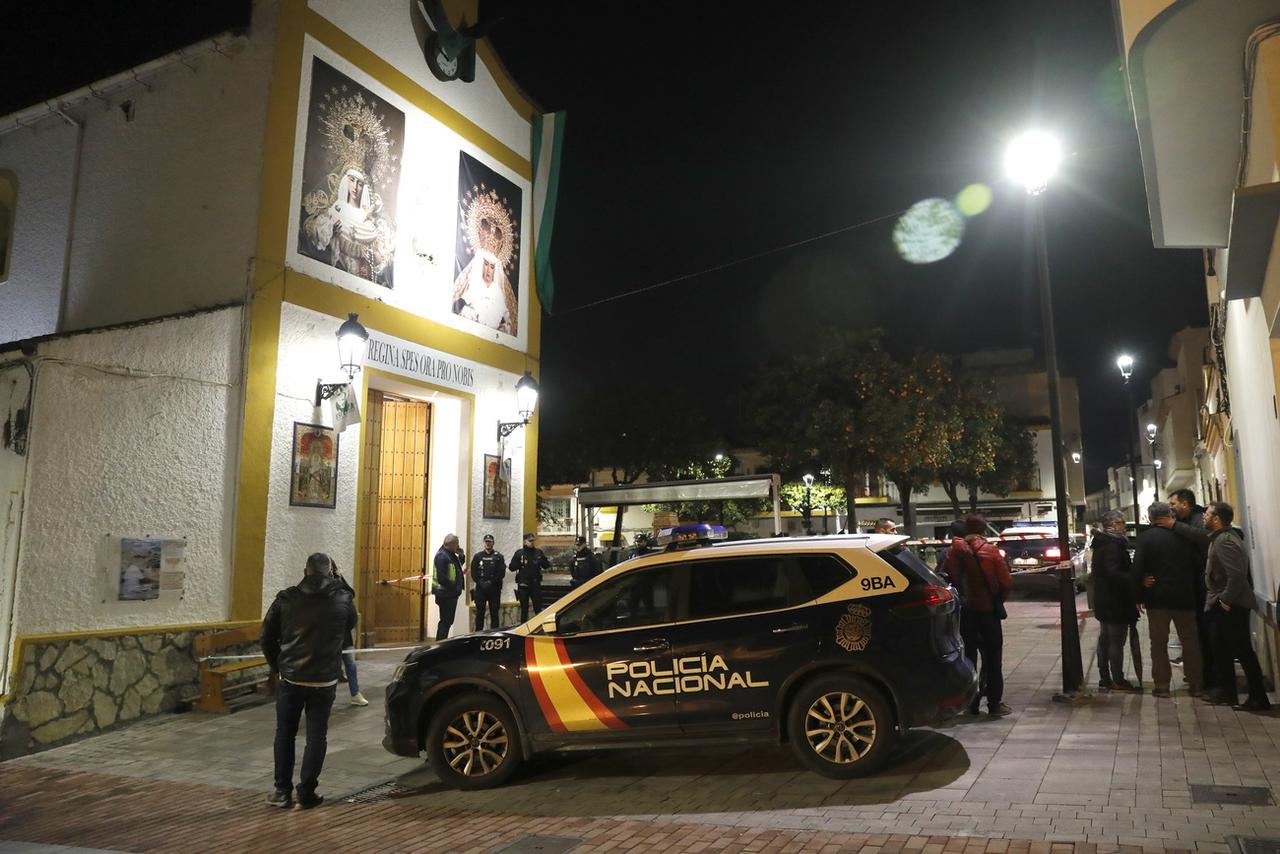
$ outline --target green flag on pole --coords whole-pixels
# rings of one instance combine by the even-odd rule
[[[535,245],[534,270],[538,294],[544,310],[551,314],[554,295],[554,282],[550,261],[551,240],[553,231],[564,132],[565,112],[536,115],[532,123],[532,156],[533,174],[532,197]]]

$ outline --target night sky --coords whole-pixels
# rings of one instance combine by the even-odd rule
[[[1184,326],[1207,323],[1199,252],[1153,249],[1134,125],[1125,95],[1109,0],[1061,2],[930,2],[776,4],[770,14],[744,15],[742,4],[614,2],[606,19],[575,3],[509,4],[490,37],[517,79],[544,108],[568,111],[553,255],[557,294],[543,329],[543,427],[549,441],[566,419],[589,417],[583,398],[608,407],[684,393],[703,401],[732,441],[744,417],[735,392],[755,366],[807,347],[833,327],[881,324],[902,353],[920,347],[955,353],[988,346],[1041,347],[1041,330],[1033,264],[1024,247],[1024,192],[1002,180],[1004,141],[1030,123],[1057,131],[1069,155],[1046,201],[1061,368],[1080,379],[1088,488],[1102,487],[1105,466],[1122,460],[1126,411],[1115,356],[1126,349],[1138,359],[1139,390],[1164,363],[1168,336]],[[987,212],[968,220],[961,247],[941,262],[915,266],[900,259],[891,238],[896,217],[594,307],[587,304],[902,211],[925,197],[950,198],[975,181],[995,191]]]

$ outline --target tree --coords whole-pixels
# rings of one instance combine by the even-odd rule
[[[815,481],[808,493],[811,511],[821,508],[827,510],[848,506],[847,491],[841,486]],[[803,482],[794,481],[781,484],[779,492],[780,501],[796,512],[802,512],[806,496],[806,487]]]
[[[959,424],[959,432],[951,439],[949,459],[939,472],[938,479],[951,502],[955,517],[961,517],[960,487],[970,487],[971,507],[976,505],[976,489],[982,478],[995,468],[997,454],[1002,446],[999,432],[1004,416],[1003,407],[993,399],[991,390],[988,386],[970,380],[956,382],[950,401]]]
[[[856,518],[854,502],[863,473],[877,461],[860,430],[867,407],[868,385],[859,378],[888,357],[882,351],[879,331],[833,333],[825,339],[819,355],[796,355],[782,363],[764,368],[756,378],[752,403],[754,444],[785,474],[797,474],[804,470],[831,469],[833,481],[845,485],[848,518]]]
[[[646,505],[645,509],[650,512],[665,510],[677,513],[680,521],[717,521],[727,526],[735,526],[752,518],[764,509],[765,503],[762,499],[750,500],[708,500]],[[667,465],[656,467],[650,475],[656,480],[665,481],[721,479],[733,472],[737,462],[731,455],[721,454],[719,459],[714,458],[688,461],[679,465]]]
[[[952,445],[963,432],[962,422],[948,395],[955,382],[945,358],[935,354],[919,352],[905,363],[899,363],[882,354],[863,370],[859,377],[865,406],[858,427],[867,454],[898,488],[904,526],[911,531],[915,525],[914,492],[925,490],[951,461]]]
[[[970,486],[969,492],[971,512],[976,512],[978,490],[1004,497],[1015,491],[1029,488],[1037,468],[1034,434],[1018,421],[1004,417],[995,432],[996,444],[993,467],[978,478],[977,484]]]

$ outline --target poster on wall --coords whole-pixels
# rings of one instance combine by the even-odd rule
[[[313,61],[302,179],[302,207],[297,244],[298,253],[390,289],[393,285],[397,193],[405,131],[405,114],[316,57]]]
[[[510,471],[504,467],[501,456],[484,454],[484,485],[482,518],[503,519],[510,519],[511,511]]]
[[[514,183],[464,152],[460,152],[458,187],[458,219],[455,254],[455,273],[452,308],[454,314],[488,328],[516,336],[518,331],[519,264],[521,191]]]
[[[146,537],[115,537],[108,535],[102,552],[106,557],[105,573],[108,581],[107,600],[122,603],[180,600],[184,596],[186,540]]]
[[[289,503],[293,506],[314,507],[332,509],[336,508],[338,447],[338,437],[335,430],[319,425],[294,421]]]

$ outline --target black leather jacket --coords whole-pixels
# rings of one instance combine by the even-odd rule
[[[342,670],[341,653],[345,637],[355,627],[357,614],[351,595],[338,580],[328,576],[308,575],[298,585],[279,591],[264,620],[262,631],[262,649],[270,667],[289,682],[327,682],[337,680]]]
[[[550,568],[550,562],[540,548],[533,547],[523,547],[514,554],[510,564],[510,570],[515,573],[517,583],[527,585],[541,582],[543,571]]]

